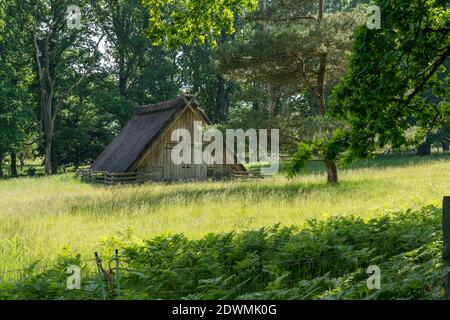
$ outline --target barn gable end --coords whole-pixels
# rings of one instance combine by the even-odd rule
[[[169,180],[202,179],[227,175],[229,169],[240,171],[246,171],[242,165],[221,165],[209,166],[205,164],[199,165],[174,165],[170,159],[171,152],[176,145],[171,140],[172,132],[176,129],[187,129],[193,137],[194,127],[194,122],[199,121],[206,125],[211,123],[207,117],[198,107],[195,101],[191,97],[181,96],[174,100],[152,105],[140,107],[134,116],[121,132],[98,158],[90,168],[94,171],[115,174],[140,173],[148,180]]]

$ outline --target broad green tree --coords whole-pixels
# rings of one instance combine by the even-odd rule
[[[31,134],[31,130],[36,123],[33,111],[32,96],[32,86],[35,79],[32,68],[32,56],[29,49],[31,48],[28,38],[29,34],[21,27],[28,22],[27,16],[19,15],[23,7],[20,1],[11,1],[6,5],[2,7],[5,16],[3,21],[8,27],[0,31],[0,76],[0,177],[3,173],[1,167],[4,157],[8,153],[10,157],[10,172],[13,176],[17,174],[16,162],[18,153]]]
[[[450,8],[446,0],[379,0],[374,2],[382,9],[382,28],[372,30],[361,26],[356,33],[351,59],[349,72],[334,92],[331,104],[333,115],[351,122],[351,129],[348,133],[349,147],[349,157],[367,157],[379,147],[390,145],[395,148],[406,142],[405,132],[413,126],[421,128],[429,133],[448,124],[450,112],[450,78],[448,70],[444,65],[449,58],[450,48]]]
[[[53,142],[55,131],[55,122],[62,106],[83,80],[97,68],[99,60],[98,48],[104,36],[95,25],[88,1],[82,0],[78,1],[66,0],[55,1],[51,0],[35,0],[30,3],[27,14],[31,14],[33,19],[30,26],[31,40],[34,47],[35,70],[38,80],[40,101],[39,103],[43,130],[42,134],[45,159],[45,174],[50,175],[56,171],[52,166],[53,148]],[[80,8],[81,20],[77,21],[77,16],[71,16],[69,10],[73,4]]]
[[[105,35],[107,49],[104,57],[109,63],[109,72],[117,78],[119,92],[122,98],[142,104],[167,99],[176,94],[180,87],[179,81],[175,77],[178,71],[175,63],[177,52],[166,48],[153,46],[143,32],[149,28],[149,13],[143,6],[140,0],[109,0],[107,1],[96,1],[94,5],[96,15],[100,26]]]
[[[186,84],[188,88],[196,93],[200,94],[202,102],[207,102],[209,106],[214,104],[216,109],[209,114],[214,114],[214,119],[224,123],[228,118],[230,99],[230,94],[234,86],[232,82],[228,81],[211,67],[211,48],[223,45],[236,30],[236,23],[238,16],[252,11],[257,8],[258,0],[232,0],[228,1],[218,0],[188,0],[184,1],[170,0],[142,0],[143,5],[148,8],[149,20],[148,26],[145,31],[146,36],[155,44],[171,48],[183,48],[182,52],[183,56],[182,65],[192,71]],[[199,76],[204,77],[203,81],[208,82],[201,85]],[[203,56],[204,60],[198,63],[198,58]],[[182,75],[186,75],[186,70],[183,70]]]
[[[198,94],[198,100],[200,104],[205,110],[212,121],[219,123],[224,123],[229,120],[229,111],[233,96],[239,86],[235,81],[225,78],[221,73],[217,71],[214,65],[214,58],[216,49],[205,43],[204,45],[183,46],[177,63],[180,69],[180,76],[184,81],[188,90]],[[233,38],[223,35],[217,42],[219,47]]]
[[[163,44],[172,47],[177,47],[181,45],[189,45],[193,43],[202,44],[206,41],[215,44],[216,38],[224,32],[231,35],[235,30],[234,22],[236,14],[248,12],[256,9],[259,0],[187,0],[183,1],[173,0],[142,0],[142,3],[148,8],[149,14],[149,27],[146,31],[147,36],[154,44],[161,45]]]

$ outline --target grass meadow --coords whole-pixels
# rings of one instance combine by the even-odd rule
[[[113,236],[132,231],[135,236],[142,239],[148,239],[163,235],[183,234],[189,239],[199,239],[210,233],[222,234],[227,232],[249,230],[276,225],[301,227],[307,220],[314,219],[322,220],[330,217],[354,215],[365,219],[405,209],[417,209],[429,205],[440,207],[443,196],[450,194],[450,153],[423,158],[408,155],[385,156],[341,167],[340,174],[341,183],[336,186],[328,186],[321,166],[313,163],[297,178],[288,181],[283,174],[261,180],[238,180],[145,185],[112,187],[83,183],[70,174],[51,177],[21,178],[0,181],[0,272],[21,268],[36,262],[47,264],[53,263],[60,252],[70,249],[81,254],[83,258],[93,258],[93,251],[100,251]]]

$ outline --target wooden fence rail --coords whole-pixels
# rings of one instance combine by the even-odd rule
[[[114,174],[106,172],[95,171],[88,169],[81,169],[83,170],[78,170],[76,174],[84,179],[88,181],[93,182],[108,184],[114,185],[115,184],[128,184],[140,182],[142,180],[151,175],[152,174],[140,173],[130,173],[122,174],[124,173]]]
[[[161,174],[164,168],[160,167],[154,167],[155,172],[145,172],[123,173],[112,173],[90,170],[92,169],[81,169],[76,172],[76,175],[87,181],[94,183],[101,183],[110,185],[121,184],[130,184],[141,183],[151,181],[160,181],[164,180]],[[228,175],[229,177],[244,178],[262,178],[261,173],[259,168],[246,171],[237,171],[229,170]]]

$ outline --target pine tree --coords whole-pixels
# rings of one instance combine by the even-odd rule
[[[345,72],[347,68],[347,60],[351,45],[351,35],[358,24],[362,23],[362,15],[360,11],[339,11],[327,12],[324,0],[291,0],[285,1],[275,0],[270,2],[264,1],[259,10],[249,18],[254,24],[253,30],[242,36],[234,43],[221,50],[218,66],[221,71],[232,77],[248,79],[293,88],[297,88],[299,93],[309,91],[314,97],[318,115],[325,116],[327,112],[327,93]],[[337,169],[334,159],[324,159],[328,175],[328,182],[333,184],[338,182]]]

